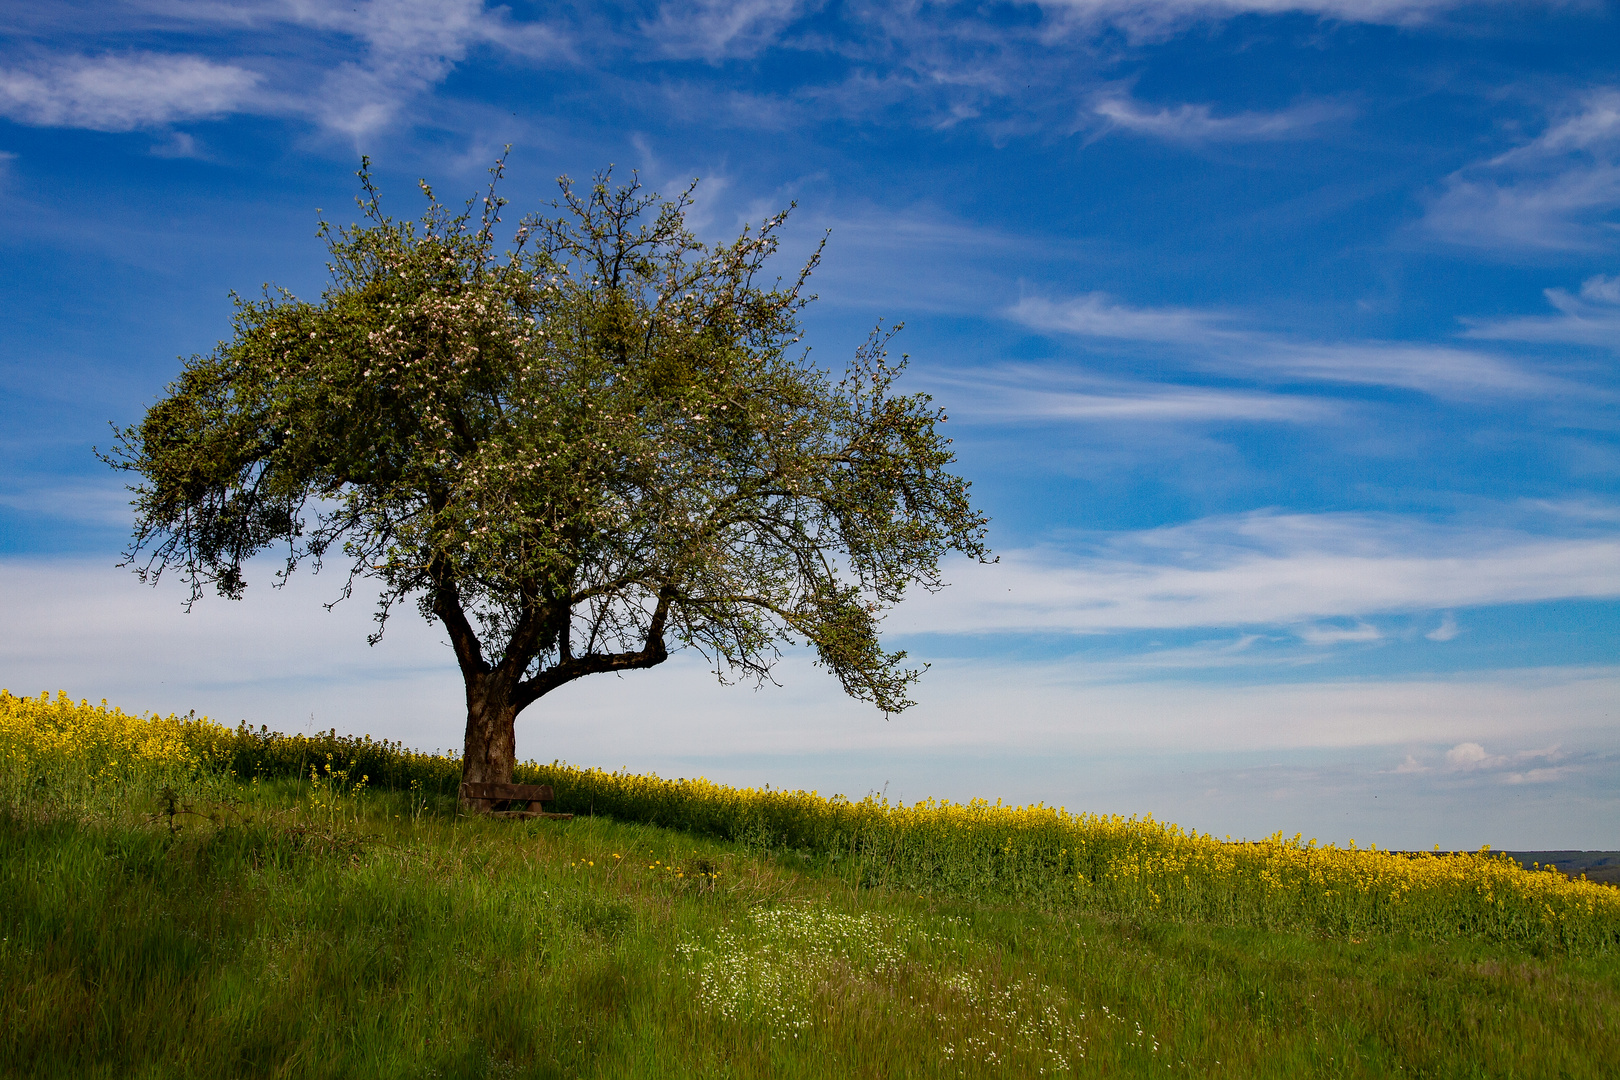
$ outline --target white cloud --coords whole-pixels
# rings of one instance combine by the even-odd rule
[[[1585,280],[1576,296],[1561,288],[1549,288],[1543,291],[1549,302],[1560,314],[1552,316],[1537,316],[1491,320],[1464,320],[1469,328],[1464,335],[1472,338],[1534,342],[1563,342],[1598,346],[1620,351],[1620,276],[1596,275]]]
[[[1507,758],[1488,755],[1480,743],[1466,742],[1457,745],[1446,752],[1445,759],[1448,766],[1456,771],[1470,771],[1495,767],[1507,763]]]
[[[1575,771],[1565,767],[1543,767],[1522,772],[1508,773],[1502,777],[1502,782],[1512,785],[1550,783],[1566,779]]]
[[[1107,13],[1141,12],[1144,18],[1151,12],[1221,15],[1307,13],[1351,21],[1381,21],[1401,19],[1460,6],[1470,0],[1057,0],[1044,6]]]
[[[1522,501],[1522,505],[1527,511],[1540,515],[1550,515],[1580,526],[1593,526],[1606,527],[1620,523],[1620,506],[1601,502],[1593,499],[1570,498],[1554,500],[1543,499]]]
[[[1462,742],[1451,748],[1444,756],[1448,770],[1457,773],[1493,773],[1498,782],[1510,785],[1551,783],[1570,778],[1577,771],[1571,767],[1552,764],[1565,756],[1559,744],[1540,749],[1524,750],[1511,755],[1491,754],[1478,742]],[[1523,769],[1523,765],[1539,761],[1547,763],[1534,768]]]
[[[1371,341],[1329,343],[1296,341],[1282,336],[1238,327],[1234,314],[1187,307],[1136,307],[1121,303],[1104,293],[1094,292],[1063,301],[1027,296],[1006,311],[1006,316],[1031,328],[1095,339],[1173,345],[1193,351],[1204,365],[1231,374],[1354,385],[1372,385],[1404,388],[1448,398],[1561,393],[1575,390],[1574,386],[1487,352],[1442,345]]]
[[[0,487],[0,506],[14,510],[29,518],[62,520],[93,527],[127,527],[131,519],[130,494],[122,485],[111,482],[89,482],[64,478],[55,478],[46,483],[6,484]]]
[[[818,0],[666,0],[637,22],[639,12],[584,6],[547,11],[543,18],[521,21],[508,8],[478,0],[351,0],[339,4],[304,0],[243,0],[239,3],[164,1],[134,5],[139,15],[96,28],[109,36],[133,28],[214,34],[264,80],[251,107],[240,98],[219,107],[312,117],[329,129],[356,137],[399,123],[405,105],[437,85],[477,46],[545,64],[561,60],[622,80],[628,67],[652,56],[718,59],[755,56],[773,46],[844,55],[852,64],[846,78],[833,85],[800,85],[785,97],[819,114],[862,115],[899,107],[919,123],[942,128],[983,116],[1006,131],[1030,129],[1034,112],[1053,119],[1073,106],[1027,95],[1032,69],[1041,72],[1033,86],[1072,83],[1076,37],[1093,39],[1115,27],[1134,37],[1162,36],[1201,22],[1251,14],[1313,14],[1338,21],[1408,23],[1455,5],[1451,0],[1059,0],[1044,5],[1045,19],[1014,27],[980,13],[902,5],[858,5],[840,12],[846,33],[825,35],[805,18],[825,6]],[[1185,141],[1244,141],[1290,137],[1345,113],[1338,105],[1309,103],[1278,111],[1223,114],[1201,103],[1150,109],[1114,93],[1098,99],[1093,118],[1119,128]],[[99,102],[94,110],[55,109],[46,124],[116,123],[116,111]],[[763,110],[778,124],[784,102],[754,102],[734,94],[723,106],[741,114]],[[325,36],[312,51],[304,34],[277,34],[289,28]],[[1000,105],[1015,98],[1026,99],[1013,120]],[[194,117],[182,108],[170,110],[171,120]],[[57,89],[44,96],[59,104],[64,95]],[[135,118],[132,126],[169,121]]]
[[[1433,630],[1424,635],[1427,640],[1443,643],[1453,640],[1459,635],[1460,631],[1453,612],[1444,612],[1440,625]]]
[[[1087,666],[1101,681],[1127,682],[1160,676],[1169,671],[1205,670],[1257,666],[1256,645],[1266,639],[1261,634],[1243,633],[1231,637],[1198,642],[1189,646],[1168,648],[1152,648],[1129,658],[1095,662]]]
[[[1117,129],[1175,142],[1249,142],[1285,139],[1299,136],[1322,124],[1349,116],[1349,110],[1342,106],[1319,103],[1309,103],[1274,112],[1243,112],[1218,116],[1208,104],[1189,104],[1153,109],[1123,96],[1105,95],[1094,100],[1089,108],[1103,122],[1105,131]]]
[[[1382,342],[1362,342],[1323,344],[1292,344],[1279,339],[1257,340],[1255,348],[1233,359],[1257,372],[1324,382],[1406,388],[1449,399],[1510,394],[1549,394],[1574,389],[1564,382],[1529,370],[1506,359],[1476,350],[1435,345]]]
[[[781,32],[811,5],[802,0],[683,0],[660,6],[657,19],[642,23],[641,29],[663,53],[678,57],[696,57],[714,60],[724,57],[752,55],[774,43]]]
[[[513,25],[504,9],[486,11],[483,0],[368,0],[359,4],[328,5],[294,2],[287,7],[288,22],[337,32],[361,43],[365,50],[359,59],[340,64],[304,104],[328,128],[357,138],[393,124],[403,103],[442,81],[473,45],[487,44],[532,57],[550,57],[565,50],[563,39],[544,24]]]
[[[1561,251],[1597,248],[1605,238],[1591,228],[1593,217],[1602,217],[1620,203],[1620,166],[1605,163],[1574,167],[1553,176],[1509,183],[1454,177],[1444,194],[1430,206],[1423,221],[1429,231],[1449,243],[1486,248]]]
[[[1001,105],[1009,99],[1025,98],[1022,111],[1047,114],[1066,95],[1028,94],[1029,88],[1073,84],[1075,54],[1092,54],[1097,39],[1120,31],[1135,42],[1168,37],[1196,25],[1247,15],[1316,15],[1326,20],[1407,25],[1476,0],[1044,0],[1038,4],[1042,18],[1009,25],[990,9],[956,5],[880,4],[845,5],[834,17],[848,24],[845,35],[831,36],[803,17],[825,6],[818,0],[667,0],[638,27],[644,40],[662,55],[710,59],[757,55],[771,46],[843,54],[855,68],[836,84],[801,88],[794,96],[802,102],[814,102],[819,115],[867,116],[900,106],[920,123],[940,129],[981,118],[1000,131],[1029,130],[1030,116],[1010,121]],[[1224,116],[1199,103],[1158,110],[1144,109],[1117,94],[1104,92],[1093,120],[1184,141],[1248,141],[1289,137],[1346,112],[1339,105],[1310,103],[1272,113],[1248,112]]]
[[[231,64],[218,63],[196,56],[139,52],[124,54],[63,57],[29,68],[0,70],[0,113],[20,122],[38,126],[75,127],[106,131],[120,131],[219,116],[247,107],[257,96],[261,79],[257,73]]]
[[[1043,71],[1035,86],[1073,78],[1074,36],[1091,38],[1113,26],[1137,37],[1170,34],[1195,22],[1243,15],[1300,12],[1349,21],[1408,22],[1452,4],[1427,0],[1301,0],[1273,3],[1262,0],[1081,0],[1048,4],[1040,24],[1012,28],[974,13],[929,11],[910,6],[866,5],[843,11],[849,34],[823,35],[804,18],[824,6],[817,0],[667,0],[645,18],[588,7],[549,12],[541,19],[520,22],[505,6],[486,6],[485,0],[354,0],[336,5],[303,0],[247,0],[232,4],[167,0],[145,7],[135,25],[216,35],[222,44],[244,56],[239,69],[262,77],[254,95],[236,95],[207,112],[202,99],[124,118],[113,104],[100,99],[63,108],[75,95],[58,85],[23,85],[41,72],[20,72],[16,106],[48,124],[145,126],[240,110],[312,117],[328,130],[359,138],[399,123],[405,106],[438,85],[480,45],[533,62],[566,62],[623,78],[626,66],[654,56],[718,59],[755,56],[773,46],[845,55],[853,64],[845,79],[833,85],[800,85],[781,101],[754,101],[735,94],[722,105],[741,116],[763,110],[774,124],[788,107],[852,116],[899,108],[919,123],[941,128],[983,117],[1010,130],[1029,130],[1031,111],[1055,118],[1052,101],[1025,101],[1012,121],[999,103],[1027,96],[1032,68]],[[1223,114],[1197,102],[1153,110],[1113,93],[1097,100],[1094,118],[1111,126],[1183,141],[1247,141],[1294,136],[1346,112],[1338,105],[1309,103],[1274,112]],[[311,50],[306,31],[324,38]],[[110,23],[102,31],[116,35],[123,27]]]
[[[1533,141],[1456,172],[1427,210],[1423,224],[1431,234],[1450,243],[1492,249],[1557,251],[1592,249],[1607,245],[1615,209],[1620,209],[1620,90],[1605,87],[1585,94]]]
[[[1276,15],[1299,13],[1344,22],[1405,25],[1423,22],[1437,14],[1459,7],[1471,0],[1044,0],[1043,6],[1050,12],[1063,14],[1085,26],[1103,23],[1117,26],[1138,39],[1168,35],[1194,22],[1230,18],[1247,14]]]
[[[1378,515],[1257,513],[1099,538],[1084,548],[1007,550],[998,565],[956,564],[949,570],[955,585],[939,594],[911,599],[894,617],[896,626],[914,632],[967,633],[1030,631],[1093,633],[1134,628],[1293,626],[1318,620],[1568,598],[1620,597],[1620,537],[1554,539],[1507,531],[1477,532]]]
[[[1051,257],[1054,247],[1044,241],[971,222],[927,202],[898,207],[838,199],[837,214],[807,212],[785,238],[783,261],[791,264],[808,255],[821,235],[830,230],[833,238],[815,280],[818,294],[828,306],[866,311],[885,318],[900,304],[907,310],[957,314],[988,311],[1005,294],[1006,282],[1033,261]],[[763,206],[738,205],[734,223],[758,218]],[[802,194],[790,188],[775,194],[767,213]],[[804,180],[820,184],[823,177],[814,173]]]
[[[1137,383],[1055,373],[1050,370],[1007,365],[995,368],[951,374],[932,372],[925,377],[929,386],[951,394],[950,400],[961,403],[951,413],[956,420],[993,423],[1066,421],[1092,423],[1127,422],[1178,423],[1230,421],[1312,423],[1329,419],[1336,413],[1332,405],[1304,397],[1169,384]]]
[[[237,6],[182,5],[165,12],[190,29],[225,28],[250,57],[238,63],[222,63],[194,55],[147,52],[47,58],[33,65],[0,72],[0,113],[34,125],[123,131],[243,112],[310,116],[326,128],[355,138],[391,125],[406,102],[441,82],[474,45],[485,45],[532,59],[552,59],[567,53],[568,41],[547,23],[513,24],[507,8],[486,9],[482,0],[361,0],[340,4],[288,1]],[[279,26],[325,33],[326,57],[308,48],[278,48],[270,32]]]
[[[1356,625],[1351,627],[1317,624],[1301,627],[1296,630],[1297,636],[1308,644],[1320,646],[1327,646],[1346,643],[1362,643],[1382,640],[1384,635],[1378,628],[1362,621],[1357,621]]]
[[[1112,25],[1137,38],[1167,35],[1198,21],[1217,20],[1248,14],[1313,14],[1340,21],[1371,23],[1413,23],[1439,11],[1459,6],[1468,0],[1045,0],[1041,5],[1049,19],[1038,35],[1048,44],[1070,29],[1087,34]],[[664,55],[711,59],[753,55],[788,39],[797,20],[823,6],[818,0],[667,0],[658,7],[656,17],[640,23],[639,31]],[[929,12],[914,5],[865,5],[847,13],[863,22],[870,42],[861,55],[898,46],[912,53],[912,74],[919,82],[988,81],[981,65],[952,64],[945,59],[942,39],[958,38],[980,55],[994,36],[982,25],[941,32]],[[805,48],[825,47],[811,35],[801,35],[809,40],[794,43]],[[1006,27],[994,28],[1005,36]]]
[[[1092,292],[1066,300],[1055,301],[1039,297],[1024,297],[1006,313],[1009,317],[1032,328],[1092,337],[1137,341],[1183,344],[1205,344],[1231,334],[1229,317],[1216,312],[1180,307],[1144,308],[1119,303],[1105,292]]]
[[[1609,276],[1596,275],[1583,282],[1580,292],[1581,299],[1609,306],[1620,306],[1620,275]],[[1559,290],[1551,290],[1553,294],[1568,297]],[[1563,306],[1555,299],[1555,305]]]
[[[203,158],[204,154],[193,135],[183,131],[172,131],[164,141],[154,145],[151,152],[154,156],[166,158]]]

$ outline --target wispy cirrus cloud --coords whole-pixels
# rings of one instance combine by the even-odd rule
[[[362,47],[358,57],[340,64],[323,79],[320,91],[306,105],[326,128],[356,137],[394,124],[404,103],[441,82],[475,45],[486,45],[533,59],[553,59],[568,52],[566,37],[546,23],[514,24],[506,8],[487,10],[483,0],[372,0],[355,6],[289,3],[289,22],[342,34]]]
[[[1378,614],[1563,599],[1620,597],[1620,538],[1609,534],[1566,538],[1438,525],[1388,515],[1254,513],[1097,537],[1084,544],[1003,552],[1000,565],[956,567],[951,590],[910,601],[897,617],[911,630],[953,633],[1032,631],[1095,633],[1129,629],[1306,625],[1300,637],[1325,641],[1338,631],[1313,625],[1329,619],[1358,619]],[[1368,632],[1353,626],[1348,632],[1358,639]]]
[[[1308,624],[1296,630],[1296,635],[1307,644],[1318,646],[1328,646],[1349,643],[1366,643],[1383,640],[1384,634],[1378,628],[1358,619],[1354,625],[1348,627],[1329,624]]]
[[[1224,143],[1269,141],[1301,137],[1326,123],[1346,118],[1353,113],[1347,106],[1328,103],[1308,103],[1273,112],[1247,111],[1218,115],[1212,106],[1205,104],[1182,104],[1172,107],[1162,106],[1155,109],[1124,96],[1106,94],[1092,100],[1089,112],[1101,122],[1103,134],[1117,130],[1173,142],[1192,143]]]
[[[151,87],[136,95],[152,107],[119,112],[52,81],[20,88],[29,121],[62,126],[154,126],[239,110],[311,117],[329,131],[357,138],[399,123],[406,107],[434,89],[478,47],[540,65],[565,63],[584,71],[611,72],[614,79],[668,88],[666,73],[637,74],[639,66],[670,60],[753,58],[775,47],[848,61],[843,77],[824,82],[819,76],[755,100],[735,93],[723,103],[741,119],[778,119],[792,105],[815,115],[866,116],[894,111],[912,123],[944,128],[975,119],[1016,129],[1072,122],[1074,95],[1051,95],[1052,86],[1093,85],[1103,65],[1076,54],[1073,45],[1121,30],[1129,37],[1163,37],[1193,25],[1250,14],[1308,14],[1342,22],[1407,23],[1458,5],[1451,0],[1163,0],[1057,0],[1041,5],[1037,18],[1012,24],[979,11],[865,4],[827,13],[819,0],[670,0],[647,11],[627,4],[551,10],[534,19],[482,0],[356,0],[338,5],[303,0],[248,0],[231,4],[182,0],[136,0],[92,31],[76,27],[70,33],[86,40],[125,40],[119,20],[139,30],[217,38],[213,44],[170,58],[217,64],[222,50],[238,57],[228,63],[258,78],[258,94],[204,94],[164,107]],[[1248,142],[1295,137],[1348,112],[1341,104],[1305,103],[1278,112],[1226,112],[1201,102],[1152,108],[1113,92],[1095,97],[1091,118],[1109,127],[1181,142]],[[18,71],[30,78],[74,62],[64,54]],[[60,14],[36,19],[60,33],[71,21]]]
[[[1426,22],[1448,11],[1464,6],[1471,0],[1044,0],[1041,7],[1059,17],[1086,27],[1106,23],[1137,39],[1160,38],[1201,22],[1210,22],[1246,15],[1313,15],[1325,20],[1364,24],[1411,25]]]
[[[1280,340],[1269,340],[1243,360],[1252,370],[1282,377],[1333,383],[1404,388],[1448,398],[1466,398],[1520,393],[1547,394],[1574,388],[1559,380],[1539,374],[1505,358],[1475,350],[1420,343],[1364,342],[1321,344],[1294,344]]]
[[[220,36],[214,51],[226,48],[236,56],[228,62],[194,52],[132,51],[46,54],[0,72],[0,114],[30,125],[124,132],[240,113],[309,117],[328,130],[356,138],[396,123],[404,106],[443,81],[472,48],[482,45],[532,59],[553,59],[568,52],[567,38],[547,23],[514,24],[507,9],[487,10],[482,0],[363,0],[338,6],[289,1],[241,5],[179,4],[164,7],[165,25]],[[315,45],[296,35],[316,35]]]
[[[1023,422],[1152,423],[1246,422],[1319,423],[1336,415],[1334,405],[1308,397],[1197,386],[1107,379],[1016,365],[950,373],[934,372],[927,377],[928,384],[962,403],[952,412],[955,419],[968,422],[1013,423]]]
[[[214,117],[254,107],[261,94],[262,77],[256,72],[232,63],[220,63],[198,56],[133,51],[133,53],[55,57],[31,66],[0,71],[0,114],[29,125],[120,131]]]
[[[1545,289],[1544,294],[1558,315],[1481,320],[1464,320],[1468,328],[1463,335],[1471,338],[1542,343],[1571,343],[1598,346],[1620,351],[1620,276],[1595,275],[1584,281],[1576,295],[1559,288]]]
[[[1453,612],[1444,612],[1439,626],[1424,635],[1427,640],[1443,643],[1453,640],[1461,633]]]
[[[1310,342],[1243,327],[1234,313],[1184,307],[1139,307],[1123,303],[1105,293],[1094,292],[1061,301],[1027,296],[1005,311],[1008,317],[1031,328],[1100,340],[1174,346],[1187,351],[1194,363],[1227,374],[1275,380],[1405,388],[1447,398],[1472,398],[1516,394],[1555,394],[1573,387],[1512,360],[1483,351],[1438,344],[1370,341]]]
[[[982,56],[998,43],[1025,41],[1054,45],[1070,33],[1093,33],[1110,27],[1136,38],[1164,36],[1197,24],[1254,14],[1271,15],[1305,14],[1342,22],[1409,25],[1478,0],[1039,0],[1043,23],[1021,29],[982,18],[982,12],[954,11],[950,20],[917,5],[854,4],[839,16],[882,33],[883,48],[908,51],[923,59],[940,57],[939,45],[951,38]],[[826,7],[817,0],[667,0],[658,6],[654,17],[639,21],[639,31],[666,55],[709,59],[752,55],[790,38],[795,48],[814,49],[828,47],[828,39],[818,34],[798,33],[800,20]],[[869,57],[875,49],[870,44],[857,52]]]
[[[640,30],[665,55],[715,60],[727,57],[752,55],[778,42],[782,31],[807,10],[820,5],[804,0],[680,0],[660,6],[657,17],[640,23]]]
[[[1459,170],[1446,181],[1443,191],[1429,204],[1422,224],[1429,234],[1447,243],[1478,248],[1553,252],[1596,249],[1608,245],[1620,206],[1620,90],[1600,87],[1578,97],[1535,140]]]
[[[661,7],[659,18],[642,24],[662,52],[709,57],[757,54],[775,45],[803,53],[841,53],[854,67],[841,81],[796,90],[799,99],[849,118],[898,110],[914,122],[941,129],[976,120],[1003,134],[1051,125],[1072,127],[1077,97],[1086,128],[1129,131],[1183,143],[1254,142],[1297,137],[1353,111],[1340,102],[1306,102],[1283,110],[1227,112],[1206,103],[1179,103],[1161,107],[1142,105],[1119,91],[1118,82],[1103,84],[1110,65],[1097,54],[1097,42],[1123,36],[1135,45],[1172,37],[1196,27],[1247,15],[1316,15],[1328,20],[1365,23],[1410,23],[1461,4],[1465,0],[1414,0],[1360,3],[1314,0],[1048,0],[1023,10],[1026,17],[1010,23],[993,10],[959,6],[870,4],[845,6],[832,17],[843,25],[837,34],[799,19],[824,5],[762,0],[717,8],[707,0],[681,0]]]
[[[1202,344],[1233,335],[1233,317],[1219,312],[1180,307],[1141,307],[1124,304],[1105,292],[1095,291],[1068,299],[1056,300],[1035,296],[1024,297],[1007,311],[1009,318],[1035,329],[1108,339],[1183,344]]]
[[[131,519],[128,491],[121,485],[109,482],[56,481],[48,484],[12,482],[0,482],[0,507],[15,511],[32,519],[55,519],[90,528],[126,527]]]
[[[1345,21],[1374,22],[1400,21],[1460,7],[1470,0],[1045,0],[1043,7],[1095,14],[1102,17],[1129,19],[1157,17],[1228,17],[1246,14],[1279,14],[1294,13],[1313,14]]]

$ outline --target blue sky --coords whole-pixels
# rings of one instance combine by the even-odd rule
[[[1620,847],[1620,11],[1610,2],[1452,4],[1430,0],[1073,0],[1046,4],[678,3],[489,6],[474,0],[108,2],[11,5],[0,16],[0,199],[4,208],[0,358],[0,684],[297,729],[337,726],[430,747],[460,744],[459,679],[433,627],[400,624],[369,650],[362,604],[323,611],[340,583],[317,577],[181,614],[178,584],[148,591],[113,565],[129,530],[127,495],[89,450],[150,403],[188,355],[229,334],[229,294],[273,282],[312,297],[324,283],[315,212],[350,221],[359,156],[371,155],[392,214],[416,214],[420,176],[447,198],[469,196],[510,143],[508,194],[520,212],[609,163],[667,192],[702,177],[694,225],[716,240],[795,201],[782,270],[832,231],[806,327],[818,362],[839,367],[877,319],[903,322],[910,383],[942,404],[1002,562],[952,567],[950,590],[909,601],[890,617],[890,639],[932,664],[914,709],[891,720],[839,699],[835,682],[797,656],[782,666],[779,688],[717,687],[697,661],[567,687],[519,718],[523,756],[906,799],[979,795],[1161,817],[1220,834],[1294,833],[1396,846]]]

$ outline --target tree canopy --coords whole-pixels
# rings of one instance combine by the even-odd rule
[[[107,461],[135,474],[135,531],[128,556],[144,579],[181,572],[194,602],[209,589],[240,598],[246,562],[266,549],[283,552],[282,579],[303,561],[346,560],[345,596],[361,578],[380,589],[377,637],[392,610],[407,599],[445,626],[468,688],[468,779],[509,779],[512,718],[544,694],[582,675],[655,666],[678,648],[700,649],[721,677],[767,677],[784,643],[807,642],[848,693],[890,713],[906,708],[917,671],[879,642],[879,619],[911,587],[940,588],[940,559],[951,550],[986,559],[986,518],[974,509],[928,396],[897,393],[886,333],[874,331],[837,382],[811,361],[799,327],[820,248],[792,279],[766,278],[786,212],[724,244],[704,245],[685,225],[695,185],[668,201],[604,173],[584,192],[562,177],[560,201],[520,222],[509,245],[498,251],[500,164],[486,193],[453,213],[422,183],[429,207],[417,222],[384,216],[368,165],[360,171],[362,224],[322,228],[332,280],[317,303],[267,288],[259,300],[236,299],[233,338],[193,358],[139,423],[121,431]]]

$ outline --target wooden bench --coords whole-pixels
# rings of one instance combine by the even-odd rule
[[[497,817],[516,818],[544,818],[566,820],[572,818],[572,814],[544,812],[541,808],[542,801],[555,801],[554,789],[549,785],[525,785],[505,783],[487,783],[465,782],[460,787],[460,798],[470,809]],[[494,810],[495,805],[503,803],[523,803],[525,808],[518,810]]]

